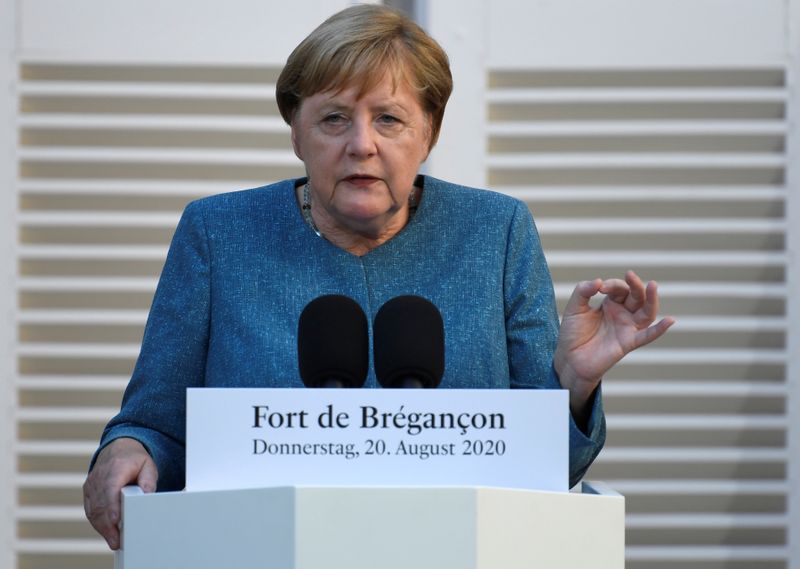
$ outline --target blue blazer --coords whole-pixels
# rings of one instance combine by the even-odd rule
[[[185,395],[186,387],[302,387],[298,371],[296,340],[298,317],[308,302],[323,294],[343,294],[358,301],[370,322],[384,302],[399,295],[414,294],[428,299],[441,310],[445,329],[445,371],[440,388],[561,388],[551,363],[559,329],[552,282],[531,215],[523,202],[498,193],[462,187],[429,177],[419,177],[425,189],[417,213],[399,234],[362,257],[354,256],[316,235],[301,217],[294,189],[305,180],[287,180],[263,187],[201,199],[188,205],[176,230],[150,312],[138,361],[124,396],[120,413],[111,420],[101,437],[101,448],[118,437],[131,437],[143,443],[159,466],[159,490],[181,489],[184,484]],[[606,433],[600,394],[596,395],[586,434],[570,421],[570,485],[577,482],[602,448]],[[372,363],[365,387],[377,387]]]

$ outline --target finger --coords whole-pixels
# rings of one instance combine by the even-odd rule
[[[157,485],[158,472],[155,463],[148,457],[142,465],[137,477],[132,478],[123,474],[111,479],[106,489],[106,499],[102,514],[98,516],[97,523],[93,523],[98,532],[105,538],[107,543],[112,550],[119,549],[121,540],[119,528],[121,520],[121,489],[134,480],[146,493],[154,492]]]
[[[91,480],[87,480],[86,494],[84,500],[84,504],[88,519],[97,532],[105,539],[109,547],[113,550],[118,549],[119,545],[118,513],[115,513],[113,506],[113,498],[110,500],[103,490],[97,489]]]
[[[107,532],[101,534],[105,539],[110,549],[115,551],[120,548],[120,534],[118,525],[115,524],[110,526]]]
[[[644,284],[640,277],[639,277],[633,270],[626,271],[625,280],[629,287],[630,292],[624,303],[626,308],[631,312],[635,312],[641,308],[646,302],[646,289]]]
[[[642,330],[635,334],[634,339],[635,345],[634,349],[644,346],[656,340],[666,333],[669,328],[675,323],[675,319],[671,317],[666,317],[654,325]]]
[[[143,465],[138,478],[137,483],[145,493],[154,493],[157,487],[158,471],[154,461],[147,459]]]
[[[584,312],[590,308],[589,303],[590,299],[600,291],[603,282],[600,278],[592,280],[584,281],[579,282],[575,287],[570,298],[565,306],[564,315],[567,316],[571,314]]]
[[[106,446],[100,453],[84,485],[84,506],[90,523],[106,541],[111,549],[118,549],[120,542],[118,525],[121,519],[121,488],[137,480],[146,462],[153,460],[145,453],[136,448],[139,443],[132,445],[127,439],[119,439]],[[153,480],[154,475],[150,472],[145,479]]]
[[[630,287],[623,279],[609,279],[604,281],[599,291],[605,294],[609,300],[619,304],[624,304],[630,292]]]
[[[88,488],[89,481],[87,477],[87,479],[84,483],[83,488],[83,502],[84,510],[87,520],[90,516],[92,511],[91,498]]]
[[[647,285],[645,293],[645,301],[636,317],[637,326],[644,327],[649,326],[655,321],[658,316],[660,307],[660,303],[658,291],[658,284],[654,281],[649,281]]]

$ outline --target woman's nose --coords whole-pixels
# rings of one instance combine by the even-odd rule
[[[348,154],[354,157],[368,157],[374,155],[377,151],[376,137],[377,135],[371,123],[367,121],[354,121],[350,128],[349,137],[347,143],[347,150]]]

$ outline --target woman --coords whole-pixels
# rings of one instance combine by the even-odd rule
[[[146,491],[178,489],[183,485],[184,392],[188,386],[301,386],[297,369],[296,326],[302,307],[320,295],[335,293],[355,298],[371,320],[383,302],[403,294],[423,295],[441,310],[446,332],[446,368],[441,388],[564,388],[570,391],[570,479],[575,484],[600,450],[604,439],[604,423],[598,387],[603,374],[628,352],[661,336],[673,322],[670,318],[653,325],[659,307],[655,284],[645,286],[633,272],[620,279],[580,282],[566,307],[560,334],[551,281],[530,214],[523,203],[500,194],[461,187],[417,174],[436,140],[452,85],[446,54],[418,26],[401,15],[376,5],[350,7],[327,20],[295,49],[279,79],[276,98],[282,115],[290,126],[294,151],[305,165],[308,177],[200,200],[188,206],[177,228],[148,320],[141,352],[119,415],[109,423],[84,488],[86,515],[114,550],[119,546],[119,490],[126,484],[137,483]],[[589,299],[600,291],[607,295],[600,308],[589,307]],[[377,385],[371,368],[366,386]]]

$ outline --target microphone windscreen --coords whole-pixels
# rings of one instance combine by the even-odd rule
[[[368,372],[369,352],[368,327],[367,319],[359,304],[350,298],[340,295],[327,295],[316,298],[306,306],[300,316],[298,324],[298,360],[301,379],[307,387],[331,386],[340,384],[345,387],[363,387]]]
[[[407,295],[397,297],[386,302],[379,310],[375,317],[373,332],[373,338],[375,372],[379,383],[384,387],[400,387],[410,379],[420,381],[423,387],[438,387],[444,372],[444,327],[440,312],[431,302],[418,296]]]

